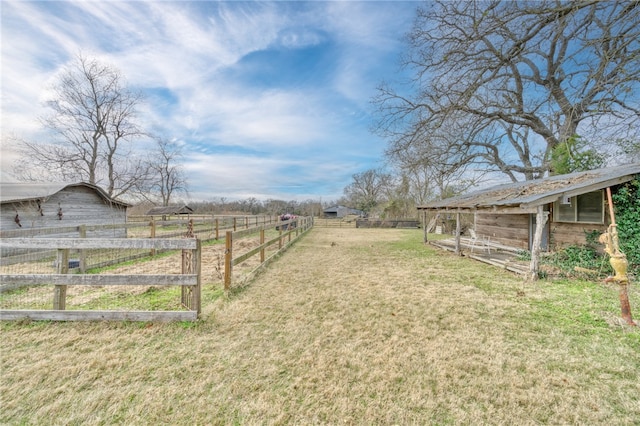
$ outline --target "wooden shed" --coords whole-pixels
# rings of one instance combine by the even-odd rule
[[[178,205],[176,206],[161,206],[155,207],[149,210],[146,214],[148,216],[163,216],[182,215],[186,215],[193,214],[194,210],[190,207],[186,205]]]
[[[365,215],[363,211],[347,207],[341,205],[337,205],[323,210],[323,213],[326,218],[343,218],[349,215],[355,215],[363,217]]]
[[[458,215],[464,213],[474,213],[474,234],[488,238],[493,243],[523,250],[532,250],[538,222],[542,222],[540,250],[554,250],[570,245],[586,244],[586,234],[593,231],[604,232],[610,222],[606,207],[605,188],[611,188],[614,193],[616,188],[640,175],[640,163],[636,163],[569,174],[552,176],[541,179],[495,186],[464,195],[429,203],[418,208],[425,218],[427,212]]]
[[[88,183],[60,184],[34,183],[0,183],[0,229],[4,231],[18,229],[65,227],[84,225],[125,224],[128,204],[118,200],[110,198],[104,190],[97,186]]]

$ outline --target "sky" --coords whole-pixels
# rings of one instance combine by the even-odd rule
[[[139,109],[142,126],[183,146],[183,164],[190,187],[189,199],[211,201],[229,199],[337,200],[356,173],[383,166],[385,141],[370,131],[375,121],[371,101],[380,82],[403,78],[399,60],[406,47],[402,39],[412,25],[418,2],[348,1],[235,2],[185,1],[1,1],[1,125],[2,139],[0,169],[2,181],[15,180],[10,173],[16,157],[14,144],[7,142],[14,137],[40,142],[49,138],[37,120],[48,112],[42,103],[58,72],[81,53],[120,69],[130,88],[141,90],[146,99]]]

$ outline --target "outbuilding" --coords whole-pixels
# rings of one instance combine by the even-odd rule
[[[146,214],[148,216],[162,216],[185,215],[189,215],[194,213],[194,210],[190,207],[186,205],[178,205],[174,206],[160,206],[151,208]]]
[[[470,213],[474,215],[473,233],[479,238],[483,238],[494,244],[521,250],[556,250],[571,245],[586,244],[587,234],[604,233],[610,223],[605,192],[608,187],[614,193],[619,186],[634,179],[640,175],[640,163],[624,165],[562,175],[556,175],[541,179],[505,184],[442,200],[432,202],[418,207],[424,222],[428,212],[439,214],[453,215],[457,217],[456,251],[460,253],[460,214]],[[538,248],[534,244],[536,232],[540,235]],[[425,225],[425,239],[427,230]]]
[[[326,218],[343,218],[349,215],[354,215],[364,217],[364,212],[360,210],[347,207],[341,205],[337,205],[326,209],[324,209],[323,213]]]
[[[100,187],[87,183],[61,183],[57,184],[47,183],[23,183],[0,183],[0,229],[3,231],[19,229],[66,227],[86,225],[121,224],[126,223],[127,208],[129,204],[112,198]]]

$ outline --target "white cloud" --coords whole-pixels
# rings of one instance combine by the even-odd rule
[[[313,185],[336,176],[348,176],[363,169],[381,150],[380,141],[365,133],[364,108],[376,83],[372,76],[384,65],[378,62],[398,47],[396,29],[407,12],[394,13],[394,3],[342,2],[166,2],[162,1],[70,2],[57,3],[8,1],[2,4],[2,136],[11,132],[21,137],[42,137],[36,118],[45,112],[40,103],[48,83],[59,67],[70,61],[80,52],[97,57],[121,70],[131,86],[150,91],[161,89],[151,104],[141,105],[140,116],[145,125],[164,132],[163,136],[184,141],[188,155],[187,170],[193,177],[194,194],[264,194],[285,193],[291,178],[281,170],[296,170],[299,185]],[[339,67],[328,71],[325,77],[332,85],[317,81],[296,87],[257,87],[251,82],[237,80],[232,70],[242,59],[255,52],[268,52],[273,49],[301,49],[329,45]],[[1,167],[3,175],[14,155],[12,148],[3,142]],[[261,157],[221,152],[223,146],[237,148],[231,152],[265,152]],[[303,195],[313,194],[312,188]]]

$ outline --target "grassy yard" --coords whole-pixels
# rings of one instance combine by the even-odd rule
[[[510,273],[422,245],[420,230],[313,229],[244,290],[204,303],[202,320],[196,323],[1,323],[0,424],[18,425],[39,424],[368,424],[584,424],[631,425],[640,423],[640,330],[622,324],[616,287],[590,282],[540,282],[529,285]],[[640,318],[640,292],[634,284],[629,295],[636,318]]]

